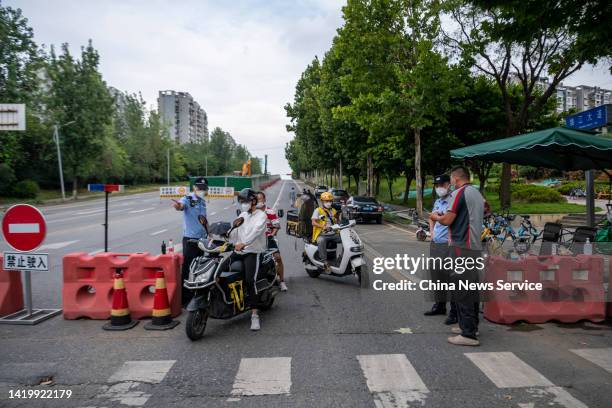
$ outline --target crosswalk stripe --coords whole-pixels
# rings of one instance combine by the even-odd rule
[[[612,348],[593,348],[589,349],[571,349],[570,351],[611,373],[612,373]]]
[[[151,395],[137,389],[142,383],[157,384],[161,382],[177,360],[162,360],[160,361],[126,361],[106,382],[114,384],[105,388],[105,391],[96,397],[102,399],[109,399],[125,405],[136,406],[141,406],[145,404]]]
[[[275,394],[289,394],[291,385],[291,357],[273,357],[271,358],[242,358],[235,379],[231,393],[233,397],[240,396],[268,395]]]
[[[540,373],[524,362],[511,352],[484,352],[480,353],[464,353],[498,388],[515,388],[541,386],[552,386],[553,384]]]
[[[408,359],[404,354],[383,354],[379,355],[361,355],[357,356],[360,366],[365,377],[368,388],[373,395],[374,401],[377,408],[399,408],[407,407],[414,403],[418,403],[423,405],[429,391],[419,375]]]
[[[568,408],[589,408],[584,404],[575,398],[568,392],[564,388],[556,386],[539,372],[520,359],[513,352],[480,352],[478,353],[465,353],[466,357],[472,361],[498,388],[524,388],[535,398],[541,398],[547,396],[552,399],[555,404]],[[522,406],[527,406],[530,404],[519,404]]]

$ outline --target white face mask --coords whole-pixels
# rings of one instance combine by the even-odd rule
[[[196,191],[196,194],[199,198],[204,199],[205,197],[205,192],[203,191]]]
[[[323,206],[328,209],[331,208],[332,204],[331,202],[325,202],[324,201]]]
[[[256,206],[256,208],[263,209],[265,206],[265,202],[258,202]]]
[[[250,210],[251,206],[249,203],[241,203],[241,208],[242,212],[246,212]]]
[[[436,194],[440,197],[443,197],[447,195],[448,193],[448,189],[443,187],[436,187],[435,192],[436,190]]]

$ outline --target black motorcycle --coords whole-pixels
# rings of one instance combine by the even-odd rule
[[[231,224],[226,222],[217,222],[209,226],[209,239],[194,240],[205,255],[196,258],[192,261],[188,278],[184,282],[184,287],[194,291],[194,295],[187,307],[186,335],[193,341],[201,339],[204,334],[208,318],[219,319],[228,319],[246,312],[252,308],[245,303],[245,291],[244,266],[242,261],[233,259],[234,245],[227,240],[232,229]],[[261,254],[256,285],[256,295],[255,307],[260,310],[266,310],[272,307],[275,296],[280,292],[273,252],[278,250],[273,249]]]

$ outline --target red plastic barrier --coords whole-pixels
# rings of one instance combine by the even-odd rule
[[[21,278],[21,271],[4,271],[2,267],[3,263],[3,257],[0,253],[0,316],[3,316],[14,313],[24,308],[23,293]]]
[[[164,272],[171,309],[172,316],[178,316],[181,311],[181,272],[182,254],[170,254],[151,256],[147,253],[124,254],[120,253],[101,253],[91,257],[85,253],[73,253],[63,257],[63,311],[65,319],[74,319],[85,317],[92,319],[108,319],[110,315],[113,285],[112,277],[117,268],[122,269],[131,316],[135,319],[152,316],[156,271],[160,270]]]
[[[484,318],[497,323],[509,324],[519,321],[525,321],[531,323],[542,323],[552,320],[569,323],[585,320],[600,322],[605,318],[605,304],[603,278],[603,257],[579,255],[575,257],[558,256],[538,257],[527,257],[518,261],[513,261],[497,257],[489,258],[485,275],[485,281],[495,284],[499,279],[505,282],[520,281],[538,282],[542,284],[542,290],[489,291],[489,298],[484,307]]]

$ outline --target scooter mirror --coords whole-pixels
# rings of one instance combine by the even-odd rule
[[[281,209],[277,211],[278,215],[278,217],[283,218],[284,216],[284,211],[285,210]]]
[[[236,216],[239,216],[241,213],[240,209],[236,209]]]

